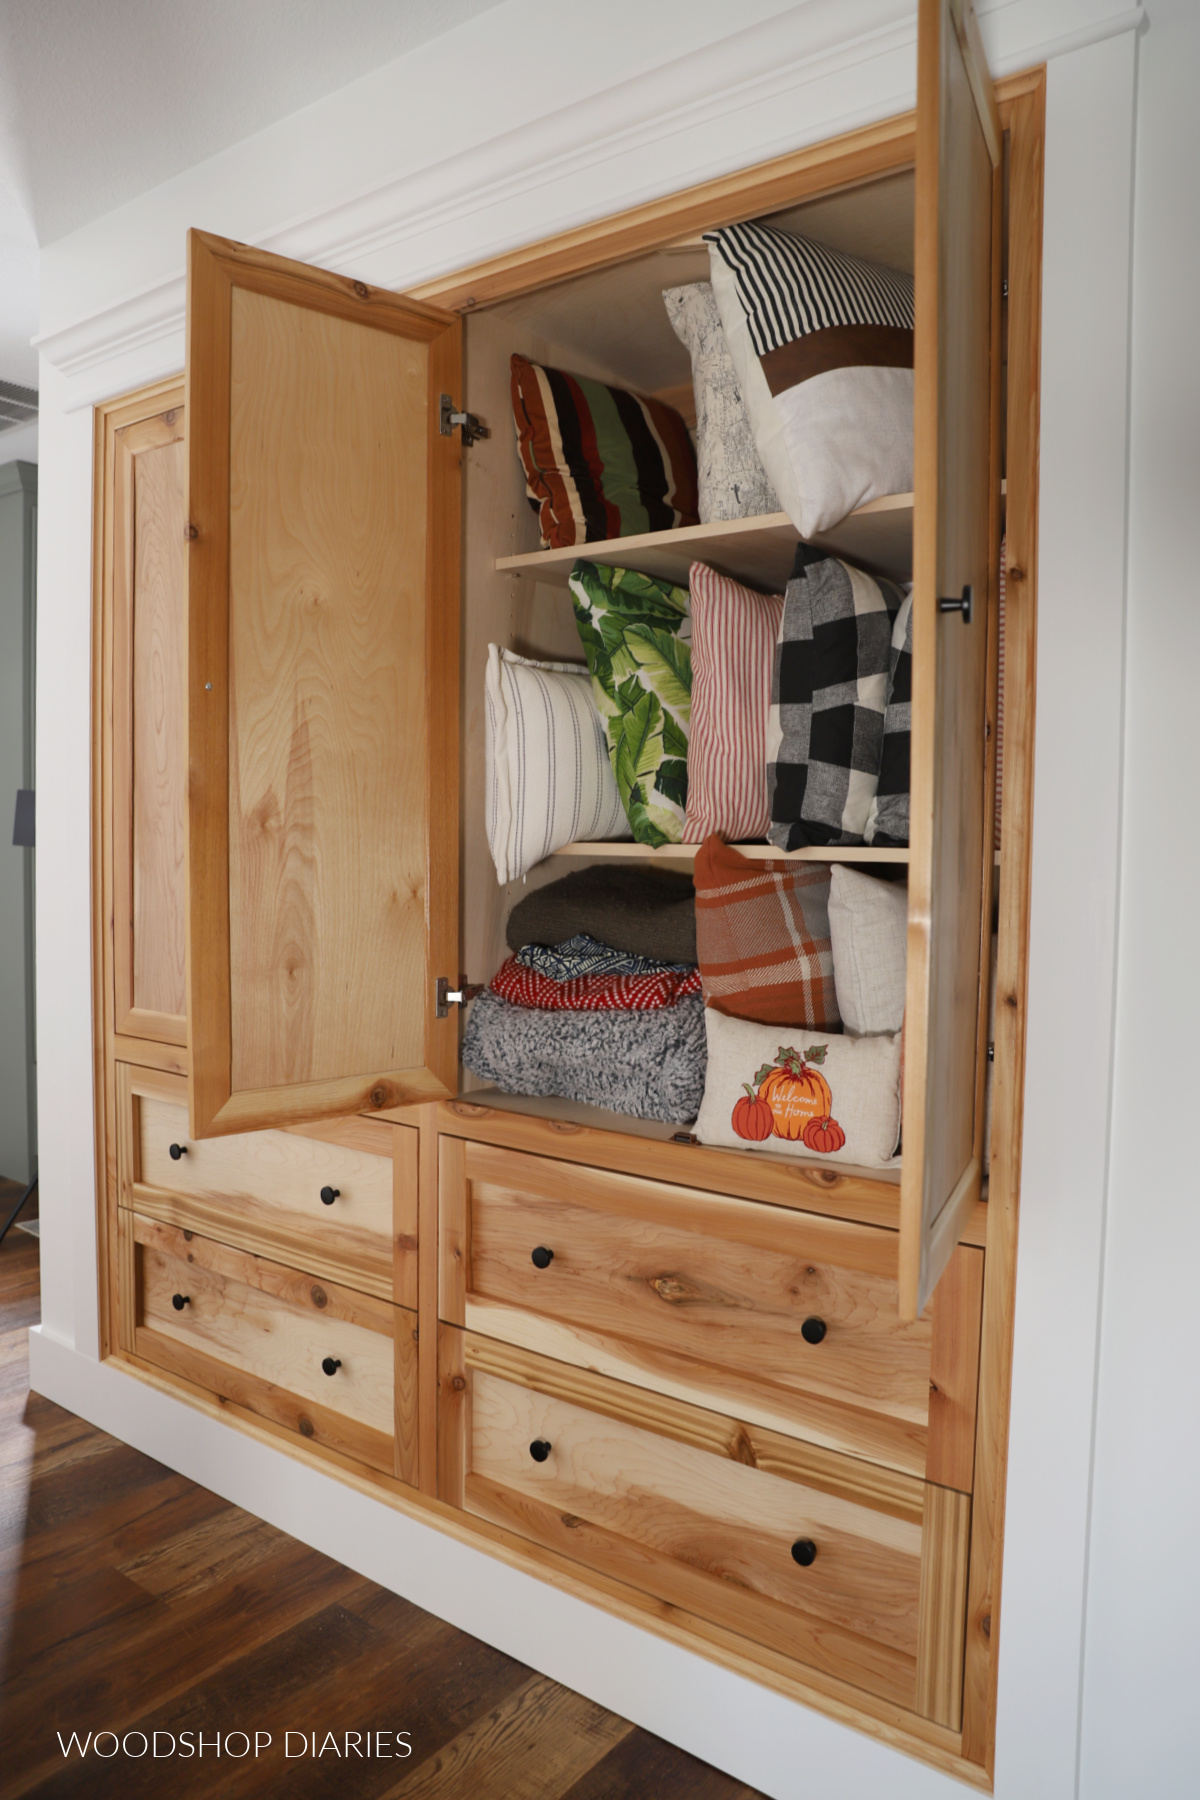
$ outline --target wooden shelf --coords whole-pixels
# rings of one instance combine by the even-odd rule
[[[745,843],[733,846],[746,858],[756,860],[776,859],[806,861],[908,864],[910,856],[909,849],[878,848],[871,846],[810,846],[785,853],[766,843]],[[554,852],[557,857],[634,858],[650,861],[671,861],[693,863],[701,846],[697,844],[671,844],[656,848],[630,840],[574,841]]]
[[[495,569],[564,586],[576,561],[583,558],[608,566],[630,566],[642,573],[686,587],[690,563],[698,559],[729,576],[766,591],[781,592],[789,578],[799,537],[785,513],[646,534],[496,559]],[[899,581],[911,578],[912,494],[884,496],[850,514],[831,530],[810,540],[872,572],[884,573]]]

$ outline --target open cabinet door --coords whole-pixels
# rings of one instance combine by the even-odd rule
[[[457,317],[379,289],[194,231],[189,234],[186,411],[188,458],[188,688],[187,975],[191,1130],[196,1138],[403,1104],[455,1091],[458,1023],[434,1016],[436,978],[457,979],[457,802],[460,443],[440,430],[440,395],[460,398],[461,329]]]
[[[919,0],[914,359],[915,397],[913,671],[910,855],[900,1254],[900,1310],[905,1319],[919,1316],[947,1263],[981,1185],[982,1115],[981,997],[986,1001],[984,946],[990,940],[991,840],[984,826],[989,797],[987,710],[990,614],[996,578],[999,480],[994,429],[998,415],[999,222],[1002,143],[997,109],[970,0]],[[970,589],[970,612],[944,609]]]

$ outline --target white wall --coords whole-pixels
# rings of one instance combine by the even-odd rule
[[[1200,663],[1200,603],[1196,526],[1200,473],[1200,343],[1196,327],[1200,272],[1200,118],[1194,86],[1200,63],[1200,9],[1193,0],[1157,0],[1140,52],[1133,280],[1132,409],[1123,843],[1110,1189],[1106,1244],[1085,1662],[1082,1791],[1087,1800],[1124,1800],[1132,1794],[1186,1800],[1200,1791],[1200,1713],[1196,1624],[1200,1609],[1200,1375],[1195,1277],[1200,1265],[1200,1178],[1195,1147],[1200,1085],[1200,833],[1196,825],[1197,710],[1189,676]]]
[[[732,20],[725,0],[612,0],[638,29],[599,35],[584,0],[560,5],[540,85],[528,83],[528,51],[541,12],[532,0],[510,3],[64,240],[43,259],[40,900],[42,1066],[56,1073],[43,1148],[44,1329],[32,1348],[39,1389],[311,1542],[359,1568],[773,1795],[934,1800],[953,1791],[948,1778],[559,1595],[359,1497],[328,1506],[330,1484],[97,1364],[87,885],[91,401],[181,366],[183,229],[192,222],[397,287],[700,178],[910,107],[914,88],[914,0],[749,0]],[[1087,1555],[1105,1209],[1118,882],[1125,562],[1127,283],[1136,19],[1105,0],[993,0],[983,19],[994,68],[1020,67],[1049,53],[1041,601],[1030,1058],[1001,1657],[997,1790],[1004,1800],[1075,1796],[1078,1782]],[[1098,1689],[1110,1640],[1093,1556],[1087,1729],[1110,1702]],[[1101,1407],[1097,1530],[1121,1489]],[[1132,1361],[1105,1311],[1105,1406]],[[1145,781],[1171,781],[1151,734],[1175,724],[1157,715],[1147,729]],[[444,130],[445,95],[460,108],[453,135]],[[1167,1256],[1155,1247],[1146,1282]]]

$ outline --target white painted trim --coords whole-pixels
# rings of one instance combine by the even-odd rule
[[[848,0],[810,0],[810,4],[618,83],[584,100],[427,165],[346,194],[336,204],[301,213],[249,239],[256,246],[385,285],[412,286],[462,265],[438,253],[439,240],[451,229],[470,226],[471,260],[482,260],[529,241],[527,233],[488,235],[487,220],[538,192],[569,185],[582,173],[635,153],[652,167],[655,150],[684,134],[699,143],[737,115],[804,121],[786,136],[690,171],[696,182],[910,108],[913,103],[916,31],[912,4],[889,7],[890,17],[853,32]],[[43,356],[72,380],[71,408],[92,404],[130,385],[130,358],[143,353],[132,380],[149,380],[181,367],[186,294],[183,273],[178,272],[33,340]],[[1083,0],[1041,0],[1031,15],[1028,0],[1016,0],[981,15],[990,58],[996,73],[1007,73],[1142,25],[1141,5],[1080,23],[1071,22],[1093,9]],[[828,111],[818,95],[836,77],[867,70],[886,79],[865,84],[858,111]],[[629,207],[680,184],[659,181],[625,195]],[[603,215],[585,214],[547,220],[545,234]],[[1032,46],[1022,42],[1021,27],[1042,33]],[[1047,37],[1046,23],[1065,27]]]

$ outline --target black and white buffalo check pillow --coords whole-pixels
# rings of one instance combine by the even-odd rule
[[[908,846],[910,823],[910,753],[912,677],[912,593],[906,596],[893,625],[889,683],[883,728],[883,738],[878,787],[870,807],[864,835],[865,843],[883,847]]]
[[[894,624],[906,597],[896,583],[872,577],[814,547],[801,544],[786,592],[783,619],[775,657],[767,748],[771,843],[783,851],[810,845],[855,845],[863,842],[878,788],[883,755],[885,716],[891,683]]]
[[[876,496],[911,491],[913,446],[913,282],[910,274],[853,257],[778,228],[747,222],[709,232],[711,284],[758,452],[782,505],[803,538],[811,538]]]

